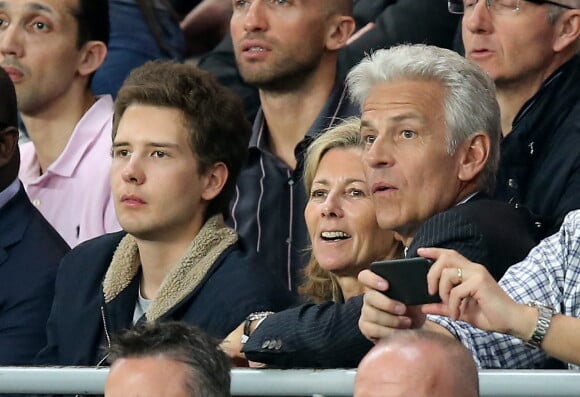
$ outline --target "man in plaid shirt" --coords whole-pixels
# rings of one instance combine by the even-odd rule
[[[542,366],[550,355],[567,363],[572,370],[580,367],[580,340],[576,337],[580,332],[580,210],[569,212],[557,234],[547,238],[531,251],[527,258],[510,268],[497,284],[483,266],[471,262],[453,251],[431,248],[418,250],[419,255],[436,260],[427,276],[430,294],[439,293],[444,303],[423,305],[420,310],[409,310],[402,304],[388,298],[376,290],[385,290],[389,287],[384,280],[369,271],[360,274],[359,279],[369,287],[376,289],[366,293],[359,325],[366,337],[373,340],[389,335],[395,329],[424,328],[453,335],[461,340],[472,353],[478,365],[483,368],[530,368]],[[425,313],[432,314],[426,318]]]

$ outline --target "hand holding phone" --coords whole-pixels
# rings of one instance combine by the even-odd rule
[[[427,274],[432,263],[430,259],[420,257],[394,260],[377,261],[370,264],[370,270],[387,280],[389,284],[388,290],[383,292],[388,297],[408,305],[418,305],[430,303],[437,303],[441,302],[439,295],[431,295],[428,293],[427,280]]]

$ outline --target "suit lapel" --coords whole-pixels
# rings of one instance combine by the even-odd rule
[[[4,263],[8,258],[8,249],[12,246],[21,241],[30,221],[31,213],[30,203],[24,191],[22,185],[19,191],[0,211],[0,265]]]

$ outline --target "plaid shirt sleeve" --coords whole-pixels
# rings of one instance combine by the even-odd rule
[[[517,302],[526,304],[534,300],[544,303],[555,308],[557,313],[580,318],[580,210],[569,212],[558,233],[545,239],[529,253],[528,257],[508,270],[498,284]],[[541,366],[547,357],[540,349],[530,348],[521,340],[510,336],[480,330],[464,322],[455,322],[445,317],[437,316],[428,316],[429,320],[433,321],[443,326],[460,339],[471,352],[479,368],[532,368]],[[577,369],[580,367],[569,364],[569,368]]]

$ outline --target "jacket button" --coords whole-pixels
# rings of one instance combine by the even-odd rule
[[[517,181],[515,179],[511,178],[508,181],[508,186],[513,189],[516,189],[518,186]]]

